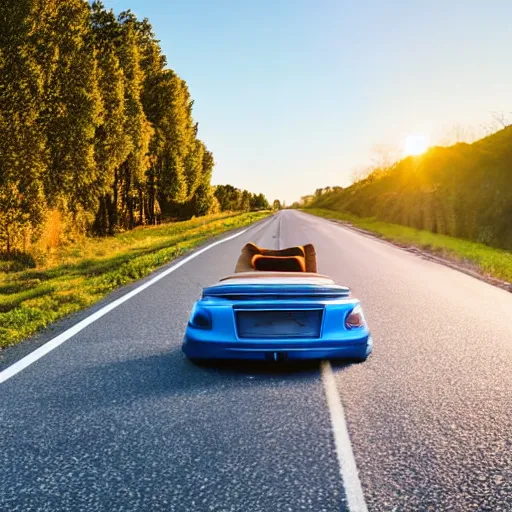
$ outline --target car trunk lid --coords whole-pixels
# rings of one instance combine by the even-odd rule
[[[203,289],[203,298],[209,297],[222,298],[233,300],[275,300],[303,298],[334,299],[350,297],[350,292],[349,288],[337,285],[331,282],[261,282],[264,280],[258,280],[258,282],[220,283],[216,285]]]

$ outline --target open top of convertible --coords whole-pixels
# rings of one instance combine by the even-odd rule
[[[336,285],[332,279],[327,276],[317,273],[316,256],[313,245],[298,246],[279,250],[263,249],[249,242],[243,247],[235,269],[235,273],[221,279],[220,282],[203,290],[203,297],[219,297],[242,300],[250,297],[281,298],[288,297],[313,297],[334,298],[347,297],[351,294],[347,287]]]
[[[277,250],[261,248],[252,243],[248,243],[243,247],[235,269],[235,273],[256,272],[274,272],[317,273],[316,254],[313,245],[309,244],[302,246],[298,246]]]

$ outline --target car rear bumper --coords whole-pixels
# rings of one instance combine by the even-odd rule
[[[320,340],[297,342],[275,340],[271,341],[226,342],[197,340],[186,334],[182,349],[186,356],[192,359],[222,359],[267,360],[303,360],[326,359],[355,359],[360,360],[364,359],[372,352],[373,346],[371,335],[357,340],[334,342],[327,342]]]

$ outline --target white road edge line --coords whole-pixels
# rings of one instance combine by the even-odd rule
[[[136,288],[128,293],[108,304],[99,310],[84,319],[10,366],[4,370],[0,372],[0,384],[6,381],[44,356],[59,346],[85,328],[117,307],[173,272],[182,266],[198,256],[218,245],[238,237],[247,232],[249,227],[233,235],[226,237],[198,250],[190,255],[184,258],[177,263]]]
[[[331,418],[331,421],[340,472],[346,496],[348,508],[350,512],[368,512],[361,485],[351,444],[343,408],[337,388],[335,377],[330,364],[328,361],[322,361],[321,366],[321,371],[325,394]]]

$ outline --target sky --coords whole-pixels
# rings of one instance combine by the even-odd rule
[[[171,68],[187,82],[194,100],[194,118],[199,124],[199,136],[213,153],[216,161],[212,184],[226,183],[290,203],[320,187],[350,184],[356,172],[376,158],[376,147],[401,151],[405,140],[410,134],[423,134],[434,144],[445,143],[456,126],[473,131],[492,121],[492,112],[512,112],[512,67],[509,60],[512,43],[512,0],[105,0],[105,5],[117,12],[130,8],[138,17],[150,19]]]

